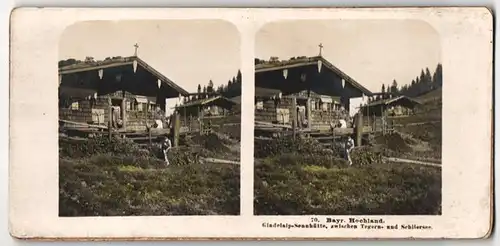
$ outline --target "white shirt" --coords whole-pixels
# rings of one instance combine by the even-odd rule
[[[163,143],[164,150],[165,149],[169,149],[171,146],[171,142],[169,138],[166,138]]]
[[[340,121],[339,119],[340,127],[341,128],[347,128],[347,124],[345,120],[341,119]]]
[[[352,138],[348,138],[345,145],[345,148],[349,150],[353,148],[354,146],[354,140]]]

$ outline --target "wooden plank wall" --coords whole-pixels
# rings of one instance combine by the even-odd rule
[[[277,109],[280,108],[286,109],[290,109],[292,103],[292,99],[290,98],[282,98],[282,99],[277,102],[279,103],[275,103],[275,100],[270,99],[263,102],[264,103],[263,108],[262,110],[255,109],[255,121],[261,121],[275,123],[278,121]],[[291,122],[287,122],[290,123],[291,125]]]
[[[340,111],[331,111],[313,110],[312,113],[312,123],[311,125],[312,129],[321,129],[321,130],[330,128],[330,123],[336,121],[345,117]]]
[[[99,97],[95,100],[95,104],[91,107],[89,100],[84,100],[78,101],[79,106],[79,110],[74,110],[70,108],[59,108],[59,119],[85,123],[93,123],[92,113],[92,109],[104,109],[104,120],[103,125],[107,125],[109,118],[108,110],[109,106],[107,98],[103,97]],[[154,112],[148,112],[146,121],[145,116],[146,112],[144,111],[127,111],[127,129],[130,130],[139,131],[146,130],[146,123],[151,124],[154,122]]]

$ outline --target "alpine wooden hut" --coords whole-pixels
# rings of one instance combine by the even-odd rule
[[[123,131],[140,130],[146,130],[146,125],[151,126],[160,119],[165,117],[166,99],[187,96],[188,92],[135,55],[130,57],[123,57],[108,58],[103,61],[96,61],[87,58],[84,62],[59,67],[59,119],[64,121],[106,126],[110,125]]]
[[[412,113],[416,106],[420,105],[419,102],[409,97],[401,95],[402,96],[396,96],[375,101],[369,103],[361,107],[363,114],[371,117],[390,116],[403,116],[412,114]]]
[[[255,120],[274,123],[295,125],[299,127],[306,127],[310,129],[329,129],[332,123],[338,119],[349,119],[350,98],[370,97],[373,93],[321,56],[293,58],[285,61],[281,61],[274,57],[269,61],[256,60],[255,81]]]

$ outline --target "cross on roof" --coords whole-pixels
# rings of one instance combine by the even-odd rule
[[[137,56],[137,51],[139,47],[140,46],[136,43],[137,44],[134,44],[135,49],[134,56]]]
[[[318,46],[320,48],[319,53],[319,57],[320,55],[321,57],[322,53],[323,46],[321,42]]]

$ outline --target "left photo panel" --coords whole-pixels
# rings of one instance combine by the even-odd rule
[[[154,216],[177,215],[240,215],[240,176],[241,88],[242,84],[239,31],[233,24],[222,20],[150,20],[146,21],[103,21],[79,22],[67,28],[60,39],[58,68],[59,80],[59,217],[92,216]]]

